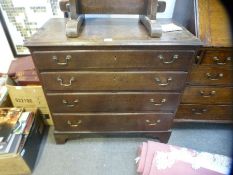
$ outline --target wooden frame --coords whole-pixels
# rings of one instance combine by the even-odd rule
[[[136,14],[140,15],[140,22],[144,25],[148,32],[151,37],[161,37],[162,33],[161,27],[156,21],[156,15],[157,11],[162,12],[165,10],[166,4],[164,1],[158,2],[158,0],[119,0],[115,1],[105,0],[99,0],[97,4],[95,0],[68,0],[61,0],[60,3],[60,9],[65,12],[70,12],[70,18],[67,22],[66,27],[66,33],[67,37],[78,37],[80,28],[83,23],[85,19],[85,14]]]

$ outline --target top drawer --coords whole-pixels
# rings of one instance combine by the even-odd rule
[[[159,51],[149,50],[145,51],[135,50],[82,50],[68,50],[66,51],[38,51],[33,52],[33,58],[37,68],[40,70],[49,70],[47,69],[55,70],[59,69],[66,70],[98,69],[153,69],[159,69],[180,70],[187,71],[191,64],[194,53],[194,51],[178,51],[174,50],[166,51]]]
[[[233,61],[232,57],[233,53],[231,50],[215,50],[217,51],[207,50],[209,51],[205,51],[202,57],[203,57],[201,63],[201,64],[206,65],[212,65],[227,66],[231,66],[233,65]]]

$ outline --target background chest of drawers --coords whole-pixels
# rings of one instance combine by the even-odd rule
[[[232,76],[233,72],[232,65],[232,51],[226,48],[222,49],[204,48],[206,49],[201,50],[200,61],[198,64],[194,65],[190,74],[187,85],[184,92],[182,96],[181,104],[175,117],[178,121],[180,119],[184,121],[192,121],[225,122],[232,122],[233,110],[233,80]]]
[[[197,56],[195,64],[193,64],[181,102],[175,118],[176,121],[193,121],[216,122],[223,122],[228,123],[233,121],[233,76],[232,44],[229,20],[223,6],[219,0],[193,0],[184,2],[189,6],[189,8],[194,10],[191,16],[185,18],[194,19],[187,23],[185,19],[181,19],[179,21],[203,41],[204,45],[200,50]],[[183,3],[183,0],[178,0],[177,3]]]
[[[180,96],[185,84],[190,66],[192,65],[196,51],[201,44],[199,40],[186,30],[166,33],[159,39],[150,38],[143,27],[137,20],[117,19],[106,19],[86,20],[85,25],[79,38],[72,39],[64,37],[65,19],[51,19],[45,26],[26,43],[32,54],[34,62],[38,71],[53,119],[55,126],[54,135],[57,143],[64,143],[66,139],[87,136],[94,136],[98,135],[109,136],[138,136],[146,136],[155,138],[159,138],[162,142],[167,142],[171,132],[172,121],[180,101]],[[105,42],[104,38],[112,38],[112,42]],[[54,35],[50,35],[52,31]]]

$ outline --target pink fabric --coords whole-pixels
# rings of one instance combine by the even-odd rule
[[[141,174],[143,173],[145,162],[147,151],[147,144],[148,143],[144,142],[143,143],[140,150],[140,154],[138,155],[140,155],[140,159],[138,165],[137,172]]]
[[[193,150],[184,148],[160,143],[151,141],[143,142],[143,143],[140,149],[140,160],[138,164],[137,172],[141,175],[222,175],[228,173],[222,173],[226,171],[229,163],[229,169],[230,167],[231,159],[224,156],[214,154],[206,153],[200,153]],[[215,165],[218,167],[216,169]],[[214,165],[211,164],[214,163]]]
[[[153,144],[157,142],[148,141],[147,146],[148,147],[147,150],[146,158],[144,166],[144,170],[142,174],[143,175],[149,175],[151,168],[154,155],[154,151],[155,152],[157,148],[157,147]]]

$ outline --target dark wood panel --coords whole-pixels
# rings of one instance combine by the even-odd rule
[[[86,50],[69,50],[65,51],[47,51],[33,52],[34,61],[36,65],[39,70],[47,70],[45,69],[54,70],[69,70],[92,69],[129,69],[155,69],[160,70],[164,69],[171,70],[182,70],[187,71],[191,64],[193,60],[194,51],[188,51],[166,50],[158,51],[146,50],[142,51],[138,50],[93,50],[94,51]]]
[[[91,137],[91,138],[96,137],[122,137],[126,138],[129,137],[138,137],[158,139],[163,143],[167,143],[171,134],[171,130],[165,131],[121,131],[111,132],[113,131],[107,132],[98,132],[88,131],[84,132],[80,131],[66,132],[60,132],[55,130],[54,132],[54,136],[57,144],[63,144],[69,139],[73,139]]]
[[[212,67],[210,66],[194,66],[190,74],[189,81],[189,83],[192,85],[221,85],[232,86],[233,84],[233,79],[232,75],[233,73],[233,69],[229,68],[224,68],[217,66]]]
[[[229,87],[210,87],[200,86],[196,87],[192,86],[187,86],[184,91],[181,101],[183,103],[189,103],[208,104],[233,104],[233,88]]]
[[[147,5],[149,2],[149,0],[123,0],[111,1],[109,4],[109,0],[100,0],[96,1],[90,0],[79,0],[78,3],[78,8],[80,13],[87,14],[146,14],[147,9]],[[157,4],[157,0],[156,0],[156,2]]]
[[[233,65],[233,61],[232,57],[233,55],[232,48],[228,48],[228,49],[217,50],[219,49],[212,50],[209,50],[203,51],[203,54],[201,60],[201,64],[204,65],[217,65],[223,67],[228,66],[232,67]]]
[[[181,104],[179,107],[175,117],[175,119],[179,119],[198,120],[224,120],[233,121],[233,106],[231,105],[208,105],[190,104]]]
[[[105,0],[99,1],[96,5],[96,1],[94,1],[90,2],[90,0],[88,1],[79,1],[78,4],[78,12],[76,9],[76,13],[83,13],[85,11],[91,14],[96,13],[101,13],[101,14],[105,13],[112,14],[112,13],[119,14],[129,14],[133,13],[134,14],[138,14],[145,13],[146,4],[148,8],[148,4],[147,1],[136,0],[130,1],[132,0],[127,1],[123,0],[124,1],[113,1],[109,3],[109,0],[107,0],[105,3]],[[166,2],[164,1],[158,1],[158,3],[156,6],[157,0],[152,3],[155,3],[153,8],[157,9],[157,12],[164,12],[166,7]],[[68,12],[67,5],[69,2],[69,0],[62,0],[59,2],[60,10],[64,12]],[[127,8],[127,5],[130,5],[130,8]],[[84,10],[82,12],[80,12],[80,10]],[[156,15],[156,11],[155,14],[153,15]],[[75,4],[75,1],[73,0],[74,2]]]
[[[41,73],[41,77],[44,84],[44,88],[47,90],[62,90],[85,91],[106,91],[119,90],[134,91],[141,90],[139,91],[152,90],[161,90],[165,91],[168,90],[179,91],[183,89],[187,74],[186,72],[47,72]]]
[[[179,100],[180,94],[178,93],[48,93],[47,98],[50,108],[51,113],[61,113],[59,112],[67,113],[74,112],[72,113],[79,112],[124,112],[157,111],[170,111],[174,112],[179,104]]]
[[[172,123],[172,119],[173,115],[172,113],[99,113],[91,114],[83,113],[81,114],[53,114],[54,124],[55,122],[55,127],[57,131],[114,131],[162,131],[170,129]]]

